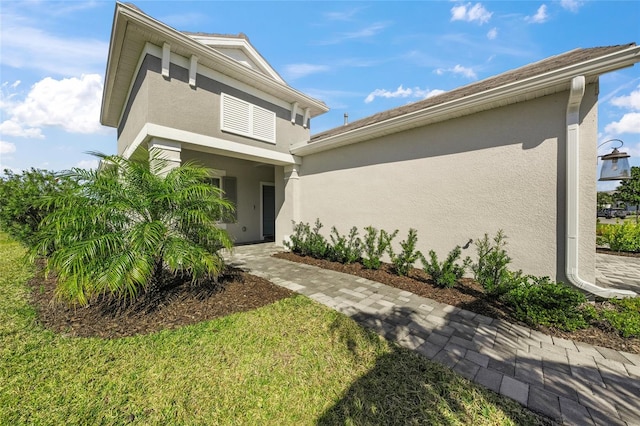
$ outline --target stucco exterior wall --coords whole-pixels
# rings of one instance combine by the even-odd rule
[[[170,78],[164,78],[161,74],[161,59],[148,54],[142,62],[121,126],[122,130],[118,145],[126,146],[130,144],[141,128],[140,120],[147,122],[240,143],[256,147],[287,153],[291,144],[307,141],[309,137],[309,129],[302,126],[303,118],[299,113],[296,117],[296,124],[291,124],[290,111],[232,87],[197,73],[195,89],[188,84],[188,70],[175,64],[170,64]],[[253,139],[220,130],[220,92],[228,94],[264,108],[276,113],[276,144]]]
[[[117,152],[120,156],[133,141],[148,120],[149,102],[149,86],[147,76],[148,72],[148,66],[145,60],[135,80],[118,129],[118,135]]]
[[[369,225],[390,231],[400,229],[395,245],[405,238],[410,227],[418,230],[418,248],[425,253],[433,248],[441,258],[454,247],[482,237],[487,232],[491,237],[501,228],[509,238],[508,252],[513,259],[512,267],[528,273],[564,280],[566,107],[568,91],[423,127],[324,152],[304,156],[300,174],[300,221],[312,222],[319,217],[328,232],[333,224],[344,234],[354,225],[361,229]],[[581,151],[581,224],[580,271],[585,280],[594,280],[595,266],[594,213],[595,207],[595,146],[597,115],[595,85],[589,85],[582,106],[583,118],[582,143],[590,145]],[[471,245],[462,255],[475,256],[475,246]]]
[[[226,176],[237,178],[237,222],[226,225],[229,233],[237,243],[260,241],[261,212],[260,208],[261,194],[260,182],[274,183],[274,166],[257,164],[253,162],[210,154],[202,152],[183,149],[181,153],[181,162],[194,161],[207,167],[218,170],[223,170]]]

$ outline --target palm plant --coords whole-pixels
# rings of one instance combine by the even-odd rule
[[[37,243],[30,256],[48,255],[46,272],[56,271],[58,279],[58,295],[75,303],[86,304],[91,297],[101,294],[109,294],[118,298],[133,298],[142,290],[161,290],[164,272],[189,277],[193,282],[203,279],[216,279],[223,271],[224,264],[220,249],[233,247],[227,232],[217,226],[218,221],[228,218],[233,206],[223,198],[220,189],[205,182],[209,170],[191,163],[186,163],[165,173],[167,162],[158,155],[152,154],[150,161],[140,162],[117,156],[91,153],[102,160],[103,167],[98,170],[75,169],[65,174],[77,179],[81,184],[78,188],[47,198],[42,202],[54,206],[54,211],[44,219],[38,233]]]

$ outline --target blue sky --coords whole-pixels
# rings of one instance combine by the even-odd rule
[[[477,81],[575,48],[640,42],[640,1],[599,1],[555,0],[551,1],[492,1],[332,2],[264,1],[260,2],[172,1],[134,1],[142,11],[179,30],[230,34],[245,33],[255,47],[292,87],[324,101],[332,111],[311,121],[313,134],[342,124],[345,111],[351,121]],[[0,169],[8,168],[18,171],[32,167],[59,170],[75,167],[91,167],[96,162],[86,151],[116,152],[116,130],[99,125],[100,102],[115,2],[111,1],[0,1]],[[600,79],[599,140],[622,139],[634,165],[640,166],[640,63],[634,67],[605,75]],[[598,186],[600,190],[615,187],[612,183]]]

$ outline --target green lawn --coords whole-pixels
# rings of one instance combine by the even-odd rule
[[[27,304],[28,292],[24,284],[33,273],[22,260],[24,249],[0,232],[0,424],[244,424],[536,424],[539,420],[518,404],[476,386],[446,369],[365,331],[348,318],[301,296],[290,298],[260,309],[166,332],[121,339],[71,338],[49,332],[38,324],[34,310]]]

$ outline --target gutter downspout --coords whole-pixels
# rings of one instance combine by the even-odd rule
[[[580,113],[580,107],[585,90],[585,76],[577,76],[572,78],[566,116],[567,134],[567,160],[566,167],[567,171],[566,204],[566,265],[566,275],[571,284],[587,292],[603,298],[621,298],[638,296],[635,292],[627,290],[604,288],[588,282],[581,278],[578,271],[579,224],[579,148],[580,136],[579,131]]]

